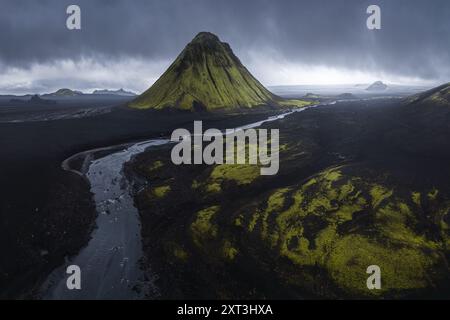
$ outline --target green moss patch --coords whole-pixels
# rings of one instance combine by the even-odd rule
[[[218,206],[212,206],[199,211],[196,215],[195,221],[192,223],[190,228],[192,233],[192,237],[195,244],[199,246],[204,246],[205,242],[215,238],[218,232],[218,227],[213,221],[214,217],[221,207]]]
[[[260,170],[258,166],[254,165],[239,165],[241,164],[231,165],[224,164],[215,166],[213,170],[210,175],[210,180],[214,183],[219,183],[227,180],[232,181],[239,185],[244,185],[252,183],[254,180],[260,176]]]
[[[152,189],[152,193],[155,197],[159,198],[163,198],[164,197],[170,192],[171,188],[169,185],[165,185],[167,186],[159,186]]]
[[[383,295],[389,292],[400,292],[404,290],[416,290],[428,287],[430,283],[428,273],[435,264],[442,262],[440,250],[444,250],[445,244],[428,239],[425,235],[417,232],[419,221],[413,212],[418,200],[417,194],[404,199],[396,193],[394,188],[356,176],[344,174],[345,168],[339,167],[326,170],[295,187],[278,189],[268,196],[265,210],[256,209],[246,214],[247,232],[252,233],[258,232],[267,246],[296,265],[302,270],[319,267],[326,271],[332,283],[352,295],[359,296]],[[382,290],[368,290],[366,286],[366,268],[373,264],[381,267],[383,281]],[[283,273],[289,283],[296,283],[296,276]]]

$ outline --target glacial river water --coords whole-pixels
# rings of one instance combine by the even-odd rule
[[[153,139],[135,144],[90,162],[86,175],[90,183],[98,214],[96,221],[96,227],[92,233],[90,241],[76,256],[66,259],[66,263],[53,271],[46,280],[41,289],[41,298],[47,299],[133,299],[154,298],[158,296],[158,289],[154,284],[155,276],[148,269],[145,274],[141,267],[143,254],[140,232],[140,223],[138,211],[134,206],[133,198],[130,185],[123,172],[123,166],[134,156],[154,146],[170,143],[169,139]],[[68,289],[66,283],[68,276],[66,270],[68,265],[76,265],[80,267],[81,273],[81,289]],[[316,106],[311,106],[264,119],[238,128],[245,129],[257,127],[266,122],[275,121],[295,112],[299,112]]]

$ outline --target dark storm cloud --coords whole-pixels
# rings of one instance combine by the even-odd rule
[[[172,59],[197,32],[205,30],[216,33],[225,41],[230,42],[235,51],[244,56],[249,51],[276,51],[290,62],[311,65],[317,64],[361,70],[376,70],[403,76],[415,76],[427,79],[450,79],[450,0],[392,0],[386,1],[366,0],[294,0],[290,1],[276,0],[153,0],[83,0],[59,1],[41,0],[0,0],[0,65],[11,67],[25,67],[35,62],[48,63],[58,59],[78,59],[82,57],[92,57],[98,61],[107,63],[112,58],[141,57],[148,59]],[[79,4],[82,10],[82,31],[70,31],[65,28],[66,9],[69,4]],[[366,9],[369,4],[379,4],[382,10],[382,30],[371,31],[366,28]]]

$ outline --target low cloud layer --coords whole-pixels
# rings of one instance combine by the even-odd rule
[[[337,83],[345,81],[361,82],[379,78],[393,82],[436,83],[450,80],[450,40],[450,2],[446,0],[391,0],[387,1],[343,0],[286,0],[274,1],[264,0],[228,1],[194,0],[84,0],[66,1],[0,0],[0,91],[17,93],[26,91],[45,92],[60,87],[71,87],[84,90],[103,87],[120,88],[142,91],[153,82],[198,31],[210,31],[216,33],[222,40],[230,43],[234,51],[256,76],[266,85],[304,83]],[[78,4],[82,11],[82,31],[70,31],[65,28],[66,9],[69,4]],[[374,31],[366,29],[366,9],[370,3],[381,6],[382,29]]]

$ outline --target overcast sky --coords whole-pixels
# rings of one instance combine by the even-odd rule
[[[255,76],[265,85],[363,83],[379,80],[394,83],[431,84],[450,81],[450,1],[446,0],[307,0],[87,0],[0,0],[0,93],[48,92],[63,87],[87,91],[97,88],[123,88],[139,92],[150,86],[176,57],[186,44],[200,31],[211,31],[231,45],[235,53]],[[74,3],[81,7],[81,30],[67,30],[66,25],[66,7]],[[372,3],[381,7],[381,30],[368,30],[366,26],[367,8]]]

